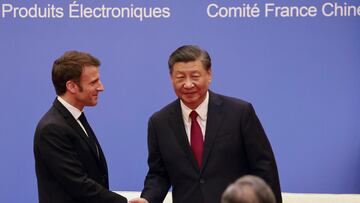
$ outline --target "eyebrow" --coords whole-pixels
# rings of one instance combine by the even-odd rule
[[[98,77],[90,81],[90,83],[94,83],[100,80],[100,78]]]

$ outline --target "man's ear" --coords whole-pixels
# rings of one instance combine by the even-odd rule
[[[69,92],[73,94],[75,94],[77,92],[78,88],[77,84],[73,81],[70,80],[66,82],[66,87]]]

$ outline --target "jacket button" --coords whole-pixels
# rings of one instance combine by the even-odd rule
[[[200,184],[204,184],[205,182],[205,180],[204,179],[200,179],[199,183],[200,181]]]

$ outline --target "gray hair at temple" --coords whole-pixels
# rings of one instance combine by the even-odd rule
[[[194,61],[199,60],[201,61],[203,66],[207,71],[211,69],[211,59],[207,51],[195,45],[185,45],[178,48],[169,56],[168,65],[170,73],[172,75],[173,65],[178,62],[185,62],[185,63]]]
[[[228,186],[222,196],[221,203],[276,203],[274,194],[269,186],[265,182],[265,181],[258,177],[250,175],[247,175],[240,178],[235,182]]]

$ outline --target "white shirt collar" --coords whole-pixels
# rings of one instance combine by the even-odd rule
[[[208,120],[207,119],[208,106],[209,100],[209,92],[207,91],[205,99],[195,110],[198,114],[200,119],[204,121]],[[180,98],[180,103],[182,111],[183,118],[188,122],[190,122],[190,119],[189,114],[191,113],[192,109],[191,109],[184,104]]]
[[[82,113],[82,111],[81,111],[67,102],[62,98],[59,96],[57,96],[58,101],[64,105],[67,110],[71,113],[76,120],[78,120],[78,119]]]

